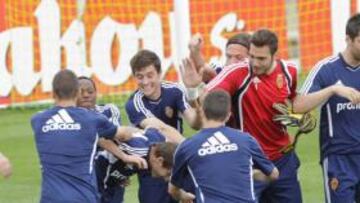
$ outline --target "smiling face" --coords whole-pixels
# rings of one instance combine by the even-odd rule
[[[159,98],[161,94],[161,75],[156,69],[154,65],[150,65],[135,71],[134,75],[140,91],[142,91],[146,97],[150,99],[155,100]]]
[[[79,95],[77,101],[77,106],[82,107],[89,109],[91,109],[95,108],[97,94],[96,89],[93,83],[88,79],[80,79],[79,82]]]

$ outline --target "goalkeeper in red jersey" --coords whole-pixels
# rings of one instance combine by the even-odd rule
[[[300,164],[299,160],[294,150],[290,150],[286,153],[282,152],[284,148],[291,144],[291,140],[286,128],[281,122],[272,120],[280,112],[272,106],[277,103],[284,103],[288,99],[292,100],[296,96],[297,74],[297,69],[294,64],[289,63],[283,60],[276,59],[276,55],[278,47],[278,39],[275,33],[267,29],[262,29],[255,32],[250,39],[249,59],[227,66],[213,79],[206,86],[206,91],[211,91],[217,89],[222,89],[228,92],[232,98],[233,113],[235,117],[235,124],[238,129],[248,132],[254,136],[267,156],[276,166],[280,172],[280,176],[277,181],[269,183],[255,182],[255,191],[259,202],[292,202],[290,203],[302,202],[300,186],[297,175],[297,171]],[[183,80],[188,89],[189,96],[198,95],[193,93],[201,82],[202,78],[191,60],[187,60],[184,64],[183,71]]]

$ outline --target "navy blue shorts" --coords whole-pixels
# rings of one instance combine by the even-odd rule
[[[300,162],[295,152],[290,152],[278,160],[274,161],[273,162],[278,169],[280,173],[279,179],[275,181],[269,183],[258,181],[254,181],[254,186],[257,200],[261,203],[302,203],[302,198],[300,184],[298,180],[297,172],[300,165]]]
[[[335,203],[339,202],[344,203],[353,203],[354,201],[359,202],[360,182],[360,155],[329,155],[323,160],[322,165],[324,178],[324,182],[325,194],[326,202],[331,203]]]

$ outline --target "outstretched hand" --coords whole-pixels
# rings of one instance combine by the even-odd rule
[[[148,165],[146,160],[143,158],[139,156],[135,155],[125,155],[122,160],[126,163],[134,165],[138,168],[141,169],[148,169]]]
[[[202,77],[203,69],[198,70],[197,71],[194,63],[191,59],[187,58],[182,60],[182,65],[180,65],[180,71],[183,83],[188,88],[195,88],[199,86],[202,82]]]
[[[4,156],[1,152],[0,155],[0,174],[5,178],[7,178],[11,176],[12,172],[12,167],[10,162],[6,156]]]
[[[203,47],[204,41],[200,33],[196,33],[190,40],[188,47],[189,47],[190,53],[197,54],[201,51],[202,47]]]
[[[336,95],[343,97],[347,99],[353,104],[359,104],[360,102],[360,91],[356,90],[355,88],[349,87],[342,85],[335,85],[334,84],[333,89]]]

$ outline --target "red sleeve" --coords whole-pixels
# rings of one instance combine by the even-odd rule
[[[292,65],[288,65],[288,69],[292,79],[292,82],[290,90],[290,94],[289,98],[292,100],[294,99],[296,95],[297,85],[297,69],[295,65],[291,64]]]
[[[235,93],[238,89],[249,73],[249,67],[247,63],[240,63],[226,67],[214,78],[207,84],[206,89],[207,91],[211,91],[217,89],[222,89],[226,91],[231,95],[235,94]]]

